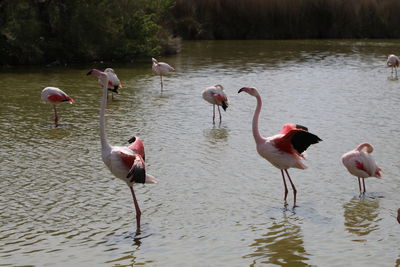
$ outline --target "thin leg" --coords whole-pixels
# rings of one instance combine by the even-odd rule
[[[162,75],[160,75],[161,89],[162,92],[163,90],[163,86]]]
[[[284,177],[284,173],[283,170],[281,170],[282,178],[284,185],[285,189],[284,196],[285,206],[287,203],[287,201],[286,201],[288,193],[287,185]]]
[[[296,199],[297,191],[294,185],[288,172],[286,168],[285,171],[289,179],[289,181],[292,187],[294,196],[294,207],[296,207]]]
[[[140,225],[141,211],[138,204],[134,191],[132,186],[130,186],[130,188],[132,195],[133,199],[136,212],[136,216],[137,230],[141,229],[140,228]]]
[[[360,180],[360,177],[358,177],[358,181],[359,185],[360,195],[362,192]]]
[[[398,78],[397,71],[397,67],[395,67],[395,70],[396,78]]]
[[[364,178],[362,179],[363,185],[363,192],[365,195],[366,190],[365,183],[365,179]]]
[[[114,95],[112,91],[112,101],[114,101]]]
[[[56,127],[60,126],[58,124],[58,117],[56,105],[53,105],[54,109],[54,115],[55,127]]]
[[[219,115],[220,123],[221,125],[222,119],[222,118],[219,105],[217,106],[218,108]]]
[[[215,105],[213,105],[213,124],[215,124]]]

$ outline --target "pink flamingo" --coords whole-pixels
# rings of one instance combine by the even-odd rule
[[[355,149],[344,154],[341,158],[344,165],[350,173],[358,178],[359,187],[360,193],[366,193],[365,183],[364,179],[370,177],[381,178],[381,174],[382,170],[378,167],[373,158],[370,154],[373,152],[373,148],[370,144],[365,142],[360,144]],[[362,178],[363,188],[361,187],[360,178]]]
[[[111,146],[108,142],[105,132],[105,107],[107,102],[108,82],[108,75],[104,72],[94,69],[92,69],[87,75],[91,74],[97,76],[103,84],[103,94],[100,109],[100,136],[102,151],[102,159],[105,164],[113,175],[125,182],[129,186],[133,199],[136,212],[136,218],[137,230],[139,233],[140,225],[141,211],[138,204],[133,187],[134,183],[149,183],[154,184],[158,182],[154,177],[146,173],[145,156],[144,147],[143,143],[139,137],[134,137],[129,140],[130,146]]]
[[[396,74],[396,78],[398,77],[397,74],[397,67],[399,67],[400,61],[399,57],[393,54],[392,54],[388,56],[387,62],[387,66],[390,67],[391,67],[391,75],[393,78],[393,71],[394,69]]]
[[[45,102],[46,103],[53,104],[54,114],[54,119],[55,127],[59,127],[58,120],[57,107],[55,106],[63,102],[68,102],[71,104],[75,101],[64,92],[60,89],[55,87],[47,87],[42,90],[41,95],[41,100]]]
[[[153,61],[152,68],[153,72],[158,75],[160,76],[161,86],[161,91],[163,91],[163,84],[162,77],[170,72],[174,72],[176,71],[173,67],[168,64],[164,62],[159,62],[154,58],[152,58],[152,63]]]
[[[213,105],[213,124],[215,124],[215,105],[217,105],[219,114],[220,124],[221,122],[221,114],[219,106],[222,106],[225,112],[228,106],[228,100],[223,87],[222,85],[216,85],[207,88],[203,90],[202,95],[203,99]]]
[[[118,77],[115,72],[112,68],[107,68],[103,71],[106,73],[108,80],[108,90],[111,91],[112,95],[112,101],[114,98],[114,93],[119,94],[118,89],[122,88],[122,85]],[[99,82],[101,83],[100,79]]]
[[[322,140],[317,136],[311,133],[309,133],[307,128],[303,126],[294,124],[285,124],[282,128],[279,134],[265,138],[259,132],[258,123],[259,125],[259,118],[262,106],[262,100],[256,88],[244,87],[237,92],[245,92],[252,96],[256,97],[257,103],[253,118],[252,125],[253,136],[256,143],[256,148],[259,155],[267,160],[281,171],[283,182],[285,189],[284,197],[285,205],[287,204],[286,200],[288,192],[284,174],[285,171],[293,190],[294,198],[294,208],[296,205],[296,197],[297,191],[288,172],[289,168],[305,169],[307,167],[301,162],[305,155],[301,154],[312,144],[315,144]]]

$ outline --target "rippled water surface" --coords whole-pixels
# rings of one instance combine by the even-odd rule
[[[384,67],[388,53],[399,53],[400,41],[206,41],[184,43],[182,53],[166,59],[178,71],[164,79],[164,92],[160,93],[159,78],[151,73],[151,61],[112,66],[124,84],[120,95],[107,105],[107,131],[110,144],[123,145],[135,134],[144,140],[149,172],[160,180],[160,184],[135,187],[142,213],[142,232],[136,235],[134,209],[129,189],[123,182],[114,178],[101,161],[98,131],[98,112],[102,91],[95,78],[84,74],[94,66],[104,68],[111,65],[90,65],[73,68],[22,68],[1,70],[0,143],[0,219],[0,266],[28,265],[33,266],[259,266],[264,264],[302,266],[393,266],[400,264],[400,227],[395,218],[400,202],[399,118],[400,80],[390,79],[390,69]],[[284,123],[293,122],[304,125],[324,140],[308,149],[307,170],[289,170],[298,190],[298,207],[292,208],[292,193],[289,191],[288,208],[284,207],[282,182],[279,170],[257,155],[251,131],[251,122],[256,102],[252,96],[236,93],[243,86],[257,87],[264,103],[260,120],[260,131],[265,136],[276,134]],[[374,156],[384,172],[384,179],[366,179],[367,195],[359,197],[357,180],[348,173],[340,162],[340,156],[364,141],[368,141],[375,146]],[[231,104],[223,115],[222,125],[212,125],[212,107],[201,98],[201,89],[216,84],[223,84]],[[58,86],[77,101],[73,105],[63,104],[59,106],[61,128],[52,127],[52,107],[40,102],[40,91],[47,86]]]

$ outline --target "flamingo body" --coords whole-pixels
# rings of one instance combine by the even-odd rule
[[[370,155],[373,151],[373,147],[368,143],[362,143],[353,150],[346,153],[341,157],[343,164],[349,172],[351,174],[359,178],[359,183],[361,178],[363,178],[364,189],[362,190],[360,185],[360,191],[362,191],[365,193],[365,184],[364,179],[371,177],[381,178],[381,169],[377,165],[375,161],[371,155]]]
[[[311,145],[322,141],[319,137],[311,133],[309,133],[307,128],[303,126],[291,123],[283,125],[280,133],[270,137],[264,138],[259,132],[258,123],[262,105],[262,100],[256,88],[244,87],[240,89],[238,93],[245,92],[253,96],[257,99],[257,105],[254,113],[252,125],[253,136],[256,143],[256,149],[259,155],[270,162],[272,165],[281,170],[282,177],[285,189],[284,201],[286,201],[288,191],[284,175],[285,171],[293,190],[294,198],[294,206],[296,206],[296,197],[297,191],[289,175],[288,170],[290,168],[306,169],[307,168],[302,161],[304,157],[303,152]]]
[[[163,91],[163,85],[162,76],[164,76],[168,74],[170,72],[174,72],[176,71],[175,68],[174,68],[167,63],[163,62],[159,62],[154,58],[152,58],[152,69],[154,73],[160,76],[161,87],[161,91]]]
[[[89,71],[88,75],[92,74],[98,77],[103,86],[103,95],[100,110],[100,135],[102,151],[102,159],[104,163],[114,176],[124,181],[129,187],[131,191],[136,211],[136,217],[137,229],[139,232],[141,213],[133,188],[134,184],[139,183],[157,183],[157,180],[153,176],[146,173],[146,167],[144,159],[145,157],[144,146],[142,140],[138,137],[134,137],[129,140],[130,146],[113,146],[109,144],[105,132],[105,106],[107,101],[108,83],[109,82],[107,73],[94,69]]]
[[[227,96],[224,91],[224,89],[222,85],[214,85],[203,90],[202,92],[202,96],[204,100],[213,105],[213,123],[215,123],[215,105],[217,105],[220,118],[220,124],[222,119],[222,118],[219,107],[220,105],[224,110],[225,112],[228,107],[228,100]]]
[[[54,119],[55,127],[59,126],[58,121],[58,116],[57,109],[56,105],[57,105],[63,102],[68,102],[71,104],[75,101],[64,92],[60,89],[55,87],[47,87],[42,90],[41,95],[41,100],[45,102],[53,105],[54,113]]]
[[[387,61],[387,66],[390,67],[391,67],[391,74],[393,77],[393,70],[395,70],[395,76],[397,79],[397,68],[398,68],[400,64],[400,60],[399,57],[393,54],[392,54],[388,56]]]

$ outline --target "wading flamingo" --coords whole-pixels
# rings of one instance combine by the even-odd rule
[[[108,83],[108,77],[106,73],[95,69],[92,69],[87,75],[91,74],[97,76],[101,81],[103,85],[103,94],[100,109],[100,136],[102,152],[102,160],[114,176],[124,181],[129,187],[132,195],[136,213],[137,232],[140,232],[140,225],[141,211],[138,204],[133,187],[135,183],[150,183],[154,184],[158,182],[154,177],[146,173],[145,156],[144,147],[143,143],[139,137],[134,137],[129,140],[130,146],[111,146],[108,142],[105,131],[105,109],[107,101]]]
[[[267,160],[281,171],[283,182],[285,189],[284,197],[285,205],[287,204],[286,200],[288,191],[284,175],[285,171],[293,190],[294,200],[294,208],[296,205],[296,197],[297,191],[289,175],[288,170],[290,168],[306,169],[306,167],[301,160],[305,157],[302,153],[312,144],[315,144],[322,140],[317,136],[311,133],[309,133],[307,128],[303,126],[289,123],[283,126],[279,134],[265,138],[259,132],[258,123],[262,105],[261,97],[256,88],[244,87],[237,92],[245,92],[257,99],[257,105],[253,116],[252,127],[253,134],[256,144],[256,149],[259,155]]]
[[[381,178],[381,174],[382,170],[378,167],[373,158],[370,154],[373,152],[373,148],[370,144],[365,142],[360,144],[355,149],[344,154],[341,158],[344,165],[350,173],[358,178],[359,187],[360,193],[366,193],[365,183],[364,179],[370,177]],[[360,181],[361,177],[362,178],[363,190]]]
[[[163,91],[163,82],[162,77],[170,72],[174,72],[176,71],[173,67],[168,64],[164,62],[159,62],[154,58],[152,58],[152,63],[153,61],[152,68],[153,72],[156,74],[160,76],[161,86],[161,91]]]
[[[393,78],[393,70],[395,70],[396,78],[398,78],[397,73],[397,67],[399,67],[400,61],[399,57],[393,54],[392,54],[388,56],[387,62],[387,66],[390,67],[391,67],[391,75]]]
[[[114,93],[119,94],[118,89],[122,88],[122,85],[118,77],[115,72],[112,68],[107,68],[103,71],[106,73],[108,80],[108,90],[111,91],[112,95],[112,100],[114,100]],[[99,78],[99,82],[101,85],[101,82]]]
[[[221,124],[221,114],[219,106],[221,105],[225,112],[228,106],[228,100],[223,87],[222,85],[216,85],[207,88],[203,90],[202,95],[203,99],[213,105],[213,124],[215,124],[215,105],[217,105],[218,107],[219,116],[220,122]]]
[[[63,102],[68,102],[71,104],[75,101],[64,92],[58,88],[54,87],[47,87],[42,90],[41,95],[41,100],[45,102],[46,103],[53,104],[54,114],[54,119],[55,127],[59,127],[58,120],[57,107],[55,106]]]

